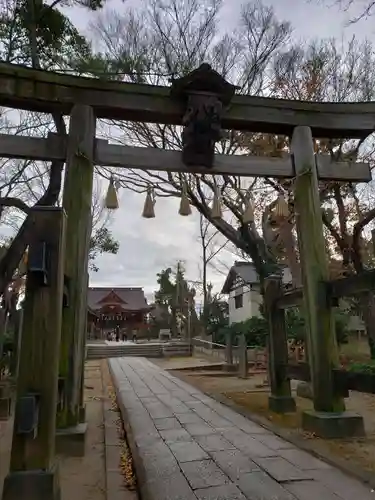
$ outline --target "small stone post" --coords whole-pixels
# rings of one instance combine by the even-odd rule
[[[247,349],[247,345],[246,338],[244,334],[242,334],[239,338],[239,377],[244,379],[248,378],[248,364]]]
[[[269,330],[268,345],[268,368],[271,390],[271,394],[269,398],[269,409],[274,412],[279,413],[293,412],[296,408],[295,402],[291,394],[291,390],[290,381],[287,376],[286,366],[288,362],[287,333],[286,334],[285,314],[284,310],[277,307],[277,299],[282,295],[282,283],[281,276],[272,275],[265,279],[264,288],[264,294],[265,308],[268,319]]]
[[[226,333],[225,338],[225,362],[226,364],[224,368],[225,370],[229,371],[233,369],[233,341],[232,334],[230,333]]]
[[[18,500],[22,498],[29,500],[60,500],[58,473],[54,461],[57,388],[63,295],[63,271],[66,217],[63,209],[55,207],[39,207],[32,209],[30,216],[34,223],[33,239],[30,243],[20,355],[14,427],[11,453],[10,472],[5,479],[2,500]]]
[[[313,392],[314,411],[307,411],[303,413],[302,424],[305,429],[323,437],[346,437],[364,434],[363,419],[358,415],[346,412],[343,398],[335,391],[332,370],[338,366],[338,351],[336,342],[334,317],[324,282],[329,281],[328,263],[326,257],[316,163],[311,130],[307,125],[294,128],[291,145],[292,157],[295,169],[295,204],[304,298],[304,306],[306,325],[306,335],[308,342],[308,354]]]

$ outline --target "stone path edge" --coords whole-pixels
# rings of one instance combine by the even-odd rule
[[[373,473],[365,470],[358,466],[351,464],[350,465],[345,461],[328,452],[319,452],[312,447],[309,443],[302,439],[291,435],[284,429],[265,418],[255,414],[244,408],[222,395],[211,393],[199,387],[201,392],[235,411],[251,421],[259,425],[272,432],[279,437],[292,444],[300,449],[309,453],[315,457],[324,461],[330,465],[336,467],[349,476],[362,482],[374,489],[375,489],[375,477]],[[179,374],[179,370],[171,369],[170,371],[175,376],[187,383],[192,383]]]
[[[113,425],[114,417],[112,406],[112,401],[108,399],[104,396],[102,400],[102,404],[104,431],[104,450],[105,470],[106,492],[106,500],[119,500],[119,498],[123,498],[124,490],[121,486],[124,480],[122,473],[120,469],[111,469],[109,462],[113,462],[114,457],[119,463],[121,456],[120,452],[121,444],[120,436],[117,436],[117,426]],[[127,490],[126,498],[138,498],[138,484],[136,490]],[[113,432],[114,426],[116,430],[116,442],[118,445],[114,445]],[[106,391],[103,374],[102,375],[103,392],[106,393]],[[121,410],[119,406],[121,418],[123,418]],[[111,372],[109,371],[111,379],[113,379]],[[108,370],[110,366],[107,361]],[[117,394],[116,394],[116,398],[118,401]]]
[[[119,395],[118,388],[114,382],[114,376],[113,371],[108,358],[107,364],[112,381],[118,406],[126,435],[126,439],[132,456],[137,482],[137,488],[136,488],[139,498],[143,500],[152,500],[152,496],[147,486],[145,471],[142,459],[138,451],[138,448],[134,439],[128,416],[127,411]],[[113,499],[107,498],[107,500],[111,500]]]

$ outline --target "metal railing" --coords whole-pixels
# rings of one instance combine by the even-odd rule
[[[225,361],[225,344],[214,343],[210,341],[204,340],[197,337],[192,338],[193,354],[200,354],[218,361]]]
[[[226,362],[226,358],[225,354],[226,348],[225,344],[216,343],[198,338],[197,336],[192,339],[193,353],[194,354],[202,355],[216,361]],[[266,349],[257,347],[248,347],[247,352],[249,365],[262,366],[266,364]],[[239,349],[237,346],[233,346],[232,350],[233,354],[233,364],[239,364]]]

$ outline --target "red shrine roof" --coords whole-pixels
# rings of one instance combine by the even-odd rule
[[[88,292],[88,307],[94,311],[97,311],[106,306],[113,305],[121,306],[122,309],[128,311],[150,310],[150,306],[148,305],[142,288],[124,287],[111,288],[109,287],[89,287]]]

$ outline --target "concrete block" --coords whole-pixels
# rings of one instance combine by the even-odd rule
[[[61,500],[61,496],[58,471],[55,467],[52,471],[40,471],[42,470],[31,471],[11,472],[5,477],[3,490],[2,500],[18,500],[22,499],[33,500]]]
[[[81,423],[76,426],[63,429],[57,429],[55,439],[56,453],[69,456],[80,457],[84,456],[85,452],[85,448],[87,429],[87,423]]]
[[[270,395],[268,401],[270,411],[281,414],[288,413],[292,413],[296,411],[296,404],[294,398],[291,396],[276,396]]]
[[[315,434],[319,437],[328,439],[339,438],[364,437],[365,433],[363,417],[351,411],[347,411],[340,413],[318,412],[311,410],[303,412],[302,417],[302,428],[307,431]]]

